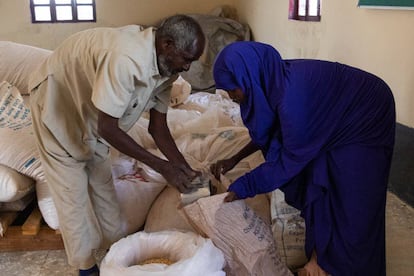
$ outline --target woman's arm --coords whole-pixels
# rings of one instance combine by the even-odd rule
[[[243,159],[260,149],[251,141],[237,153],[229,159],[219,160],[215,163],[211,165],[210,170],[215,177],[216,179],[220,179],[220,174],[224,174],[232,169]]]

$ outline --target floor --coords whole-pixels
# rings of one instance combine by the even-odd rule
[[[387,276],[405,276],[414,275],[414,209],[410,206],[406,204],[393,194],[389,192],[388,195],[386,219],[387,218],[386,238],[387,240]],[[10,252],[0,253],[0,275],[3,276],[51,276],[55,275],[64,276],[73,276],[78,275],[76,270],[69,266],[63,250],[53,250],[49,251]],[[98,252],[96,256],[99,262],[104,256],[105,252]]]

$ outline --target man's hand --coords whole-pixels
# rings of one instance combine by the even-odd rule
[[[191,183],[194,178],[201,175],[201,173],[193,170],[182,164],[178,165],[175,165],[170,162],[166,162],[165,166],[163,166],[161,173],[170,185],[175,187],[182,193],[189,193],[193,191],[197,188]]]

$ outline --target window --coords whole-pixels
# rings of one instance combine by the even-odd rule
[[[33,23],[45,23],[68,22],[96,22],[96,17],[95,0],[30,0],[31,14]]]
[[[321,21],[320,4],[321,0],[289,0],[289,19],[297,20],[302,21]]]

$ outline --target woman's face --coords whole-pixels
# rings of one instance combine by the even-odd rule
[[[243,102],[244,98],[244,95],[241,89],[239,88],[235,88],[235,89],[228,91],[227,92],[230,98],[235,102],[239,104]]]

